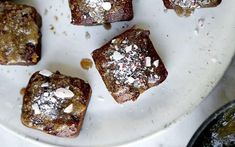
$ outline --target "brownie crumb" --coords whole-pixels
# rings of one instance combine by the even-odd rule
[[[56,28],[52,25],[50,25],[50,30],[54,31],[53,30]]]
[[[61,32],[66,36],[68,36],[67,32],[65,31]]]
[[[54,16],[55,21],[58,21],[59,19],[59,17],[58,16]]]
[[[26,88],[22,88],[20,91],[20,93],[22,96],[25,95]]]
[[[80,63],[81,67],[85,70],[89,70],[91,67],[92,69],[93,63],[91,60],[92,59],[85,58],[83,59],[82,59]]]
[[[103,26],[106,30],[110,30],[112,27],[111,23],[104,23]]]
[[[50,30],[54,33],[52,34],[56,34],[55,28],[51,23],[50,28]]]
[[[86,39],[90,39],[91,37],[90,33],[87,31],[86,30],[85,37]]]
[[[44,11],[44,15],[47,15],[48,13],[48,9],[45,9]]]

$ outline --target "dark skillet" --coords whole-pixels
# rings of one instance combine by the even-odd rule
[[[187,147],[235,147],[235,101],[232,101],[221,108],[209,117],[200,127],[193,136],[190,141]]]

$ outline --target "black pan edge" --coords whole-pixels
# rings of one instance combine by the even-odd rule
[[[232,101],[227,104],[223,106],[218,110],[211,115],[202,123],[198,129],[194,134],[190,140],[187,146],[188,147],[194,147],[194,146],[198,140],[199,136],[201,135],[208,125],[210,125],[217,117],[222,115],[231,108],[235,106],[235,100]]]

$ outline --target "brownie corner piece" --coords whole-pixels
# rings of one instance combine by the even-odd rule
[[[167,77],[168,73],[161,59],[157,53],[149,37],[151,31],[140,29],[132,28],[114,38],[106,44],[97,50],[93,51],[92,56],[95,63],[96,67],[102,78],[108,90],[114,98],[118,103],[123,103],[130,100],[135,101],[139,95],[150,88],[158,85],[164,81]]]
[[[0,1],[0,64],[5,65],[34,65],[38,63],[41,57],[41,34],[40,30],[41,24],[41,17],[36,10],[36,9],[31,6],[20,4],[16,4],[12,2],[8,1]]]
[[[52,73],[46,70],[42,70],[34,73],[29,81],[26,91],[24,95],[23,100],[21,119],[22,123],[27,127],[42,131],[49,134],[61,137],[76,137],[80,132],[85,115],[89,102],[91,94],[91,89],[89,84],[78,78],[75,78],[63,75],[58,72]]]
[[[69,4],[71,11],[72,19],[71,23],[75,25],[97,25],[101,24],[110,23],[121,21],[127,21],[132,19],[133,17],[133,11],[132,0],[69,0]]]

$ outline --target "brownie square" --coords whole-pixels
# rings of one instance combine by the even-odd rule
[[[70,7],[72,16],[72,22],[70,23],[77,25],[96,25],[100,24],[109,23],[120,21],[127,21],[132,19],[133,17],[133,11],[132,0],[69,0]]]
[[[163,0],[165,7],[169,9],[173,9],[175,6],[179,6],[183,8],[191,9],[200,8],[212,7],[216,7],[218,5],[223,1],[221,0]]]
[[[166,79],[168,73],[161,59],[157,53],[149,37],[151,31],[133,28],[129,30],[114,38],[102,47],[94,51],[93,51],[92,55],[96,65],[96,67],[100,74],[107,88],[111,94],[118,103],[123,103],[130,100],[135,101],[139,95],[148,89],[161,83]]]
[[[91,94],[91,89],[89,85],[79,78],[75,78],[63,75],[58,72],[52,73],[46,70],[42,70],[33,74],[27,86],[25,94],[23,98],[23,102],[21,120],[25,126],[39,130],[49,134],[61,137],[74,137],[78,135],[80,131],[83,122],[90,98]]]
[[[5,65],[32,65],[36,64],[40,60],[41,52],[41,35],[40,31],[41,23],[41,16],[37,13],[36,9],[30,6],[25,5],[17,4],[7,1],[2,1],[0,4],[0,64]]]

